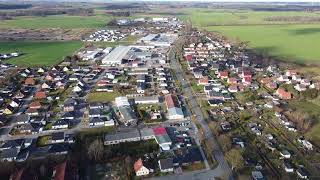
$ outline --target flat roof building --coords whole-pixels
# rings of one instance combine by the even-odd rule
[[[106,56],[102,59],[102,64],[109,65],[119,65],[121,64],[123,59],[127,54],[131,48],[130,46],[118,46],[113,50]]]

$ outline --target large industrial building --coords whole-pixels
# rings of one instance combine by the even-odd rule
[[[118,46],[106,56],[102,59],[102,64],[110,66],[113,65],[118,65],[122,64],[123,59],[127,54],[131,48],[130,46]]]

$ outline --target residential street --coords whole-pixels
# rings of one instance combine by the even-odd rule
[[[214,170],[210,170],[205,173],[200,176],[206,179],[209,179],[215,176],[216,177],[226,175],[230,178],[228,179],[233,179],[232,172],[231,168],[229,166],[225,160],[222,152],[214,136],[210,130],[207,123],[204,118],[202,114],[202,112],[198,103],[197,102],[196,98],[192,92],[191,86],[190,86],[189,82],[185,81],[186,78],[182,70],[181,66],[175,56],[174,50],[173,51],[172,47],[169,53],[169,56],[171,64],[171,68],[175,71],[177,79],[181,83],[183,91],[185,97],[187,97],[190,104],[192,110],[196,119],[200,124],[205,134],[205,137],[207,141],[211,141],[213,145],[212,150],[213,148],[213,154],[215,158],[218,163],[218,167]],[[197,178],[196,178],[194,173],[190,173],[188,177],[184,177],[183,179],[199,179]],[[175,176],[174,179],[176,179]]]

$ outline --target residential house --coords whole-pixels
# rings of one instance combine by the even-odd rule
[[[63,111],[66,112],[70,112],[75,110],[75,106],[77,105],[77,101],[75,99],[71,98],[67,98],[64,102],[63,107]]]
[[[208,85],[209,83],[209,78],[206,76],[203,77],[198,79],[198,85]]]
[[[282,99],[288,100],[292,98],[292,94],[291,93],[286,91],[286,90],[282,88],[278,88],[276,92],[276,96],[277,95]]]
[[[28,108],[26,112],[24,112],[30,116],[39,116],[39,112],[38,109],[36,109]]]
[[[15,148],[20,149],[25,146],[24,145],[25,140],[23,139],[16,139],[14,140],[9,140],[4,142],[0,148],[1,151],[8,149],[13,149]]]
[[[1,153],[0,157],[2,161],[6,161],[11,162],[15,160],[16,160],[17,157],[20,150],[19,148],[13,148],[9,149],[4,149]]]
[[[307,89],[307,87],[305,85],[301,84],[296,84],[294,87],[294,89],[300,92],[308,90]]]
[[[284,168],[286,172],[291,173],[295,172],[294,171],[293,165],[290,161],[286,160],[284,160],[283,165]]]
[[[26,124],[29,123],[31,118],[30,117],[28,114],[21,114],[15,117],[16,119],[16,123],[20,125],[22,124]]]
[[[161,172],[165,173],[168,172],[173,172],[174,169],[172,168],[174,168],[173,163],[173,158],[168,158],[166,159],[160,159],[158,162],[159,167]]]
[[[134,166],[134,170],[136,174],[136,176],[144,176],[149,174],[150,172],[150,170],[143,165],[143,162],[141,158],[139,159],[135,162],[133,166]]]
[[[65,140],[65,136],[64,132],[54,132],[56,133],[52,133],[51,138],[51,143],[63,143]]]
[[[296,171],[296,175],[297,174],[299,178],[304,179],[308,179],[309,178],[309,174],[306,169],[302,166],[299,166]]]
[[[39,101],[35,101],[31,103],[30,102],[29,107],[31,109],[40,109],[41,107],[41,103]]]
[[[34,86],[35,84],[35,80],[32,78],[26,78],[24,82],[24,85],[30,86]]]
[[[68,120],[63,119],[59,119],[61,120],[58,120],[52,123],[52,129],[67,129],[69,126],[69,124]]]
[[[226,79],[230,76],[229,75],[228,71],[219,71],[217,77],[222,79]]]
[[[46,93],[43,91],[39,91],[35,93],[34,98],[37,99],[42,100],[46,98]]]

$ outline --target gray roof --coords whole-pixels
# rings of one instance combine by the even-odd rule
[[[140,136],[139,130],[135,129],[127,132],[121,132],[114,134],[106,134],[105,137],[105,141],[110,141],[121,140],[135,138],[139,138]]]
[[[184,115],[182,110],[183,109],[174,107],[169,109],[168,110],[168,114],[171,115]]]
[[[27,114],[21,114],[16,117],[16,122],[25,122],[29,120],[30,120],[30,116]]]
[[[120,105],[119,110],[123,117],[125,121],[132,121],[137,120],[137,118],[135,112],[133,112],[133,109],[129,106],[121,106]]]
[[[140,130],[141,136],[142,137],[153,136],[154,134],[153,130],[150,128],[145,128]]]
[[[2,159],[8,158],[12,158],[17,157],[18,153],[19,153],[19,149],[17,148],[13,148],[9,149],[6,149],[2,151],[1,156]]]
[[[172,142],[170,138],[167,134],[163,134],[165,135],[158,135],[157,134],[156,139],[158,143],[159,144],[168,143]]]
[[[131,48],[130,46],[118,46],[105,57],[102,60],[103,63],[108,63],[112,64],[119,63],[120,61],[120,64],[122,60],[126,55]]]
[[[165,159],[160,159],[159,162],[160,167],[162,170],[169,169],[173,168],[173,158],[169,158]]]
[[[159,96],[138,96],[134,98],[136,102],[137,100],[138,102],[141,101],[159,101]]]

